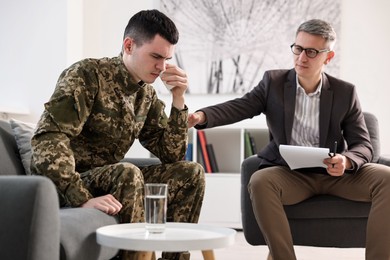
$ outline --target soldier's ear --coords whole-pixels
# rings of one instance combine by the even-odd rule
[[[134,40],[132,38],[128,37],[127,36],[124,40],[123,45],[123,51],[128,54],[131,54],[134,48]]]

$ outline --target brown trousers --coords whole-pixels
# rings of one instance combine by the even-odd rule
[[[267,242],[271,254],[274,260],[295,260],[296,258],[293,246],[293,242],[288,221],[282,205],[290,205],[298,203],[316,194],[329,194],[356,201],[372,202],[370,214],[368,219],[366,241],[366,260],[390,260],[390,226],[389,222],[390,216],[390,167],[372,163],[364,165],[356,174],[345,174],[340,177],[334,177],[326,174],[310,173],[302,173],[280,166],[271,167],[259,170],[252,175],[248,187],[256,220]]]

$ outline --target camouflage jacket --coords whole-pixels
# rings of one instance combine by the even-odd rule
[[[140,85],[133,81],[120,56],[115,58],[86,59],[74,64],[63,72],[60,76],[53,94],[49,101],[45,105],[45,109],[39,121],[34,135],[32,139],[32,153],[31,169],[33,173],[48,176],[55,184],[60,194],[65,197],[69,204],[77,207],[93,197],[83,185],[79,173],[87,171],[95,167],[116,163],[124,157],[137,137],[141,144],[163,162],[167,163],[181,160],[186,152],[188,130],[187,125],[188,108],[180,111],[172,106],[170,118],[164,112],[165,104],[159,100],[153,87],[147,83]]]

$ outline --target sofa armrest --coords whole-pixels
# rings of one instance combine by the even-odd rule
[[[59,206],[57,193],[53,183],[49,179],[39,176],[0,176],[0,206],[2,213],[0,216],[0,259],[19,259],[46,260],[59,259],[59,242],[60,234],[59,211]]]
[[[378,163],[383,164],[389,166],[390,166],[390,156],[380,156],[378,162]]]

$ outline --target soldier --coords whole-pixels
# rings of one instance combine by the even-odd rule
[[[143,192],[145,183],[161,182],[169,184],[167,221],[197,223],[200,212],[205,188],[204,170],[198,163],[180,160],[184,157],[187,146],[187,127],[188,109],[185,104],[184,94],[188,86],[186,73],[180,67],[166,63],[172,57],[179,35],[175,25],[167,16],[156,10],[138,12],[130,20],[124,32],[122,50],[119,56],[111,58],[91,59],[84,59],[72,65],[61,74],[51,99],[45,104],[45,109],[39,121],[32,140],[32,172],[49,177],[57,187],[61,206],[95,208],[112,215],[117,215],[122,223],[135,222],[144,222]],[[143,146],[160,159],[162,164],[139,168],[130,163],[120,162],[137,137]],[[172,86],[172,106],[169,118],[164,112],[165,104],[158,98],[155,90],[151,84],[161,75],[163,81]],[[163,253],[163,259],[189,259],[189,252],[180,253]],[[122,252],[122,259],[136,259],[141,252]]]

